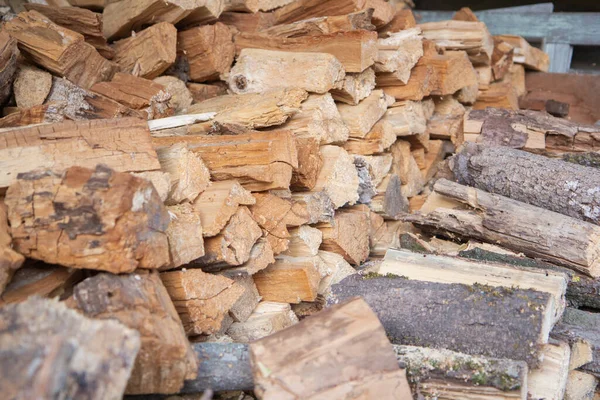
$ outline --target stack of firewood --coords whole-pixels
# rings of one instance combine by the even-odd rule
[[[468,8],[458,11],[452,21],[419,24],[406,2],[377,0],[52,0],[0,4],[0,101],[5,107],[0,123],[0,340],[1,387],[8,398],[119,398],[123,395],[190,393],[243,390],[236,398],[293,399],[411,398],[474,398],[591,399],[600,375],[600,319],[591,310],[600,311],[600,175],[585,163],[600,146],[600,127],[586,126],[540,112],[519,110],[519,97],[525,94],[525,69],[548,70],[548,56],[516,36],[493,36]]]

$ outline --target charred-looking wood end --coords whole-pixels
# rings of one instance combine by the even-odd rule
[[[19,174],[17,181],[7,190],[6,201],[15,249],[26,256],[50,263],[73,267],[108,271],[114,273],[131,272],[137,268],[156,269],[168,263],[169,257],[166,231],[169,221],[168,214],[152,184],[147,181],[127,173],[116,172],[104,165],[99,165],[94,169],[72,167],[63,172],[40,170]]]

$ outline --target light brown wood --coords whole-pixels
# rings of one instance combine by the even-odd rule
[[[350,105],[357,105],[362,100],[368,97],[372,92],[375,87],[375,73],[372,68],[368,68],[360,73],[348,73],[346,74],[343,82],[339,88],[330,90],[330,92],[334,99]]]
[[[274,13],[269,12],[269,13],[260,12],[249,14],[251,13],[231,12],[224,12],[219,16],[219,21],[229,26],[234,27],[241,32],[256,32],[273,26],[276,22]]]
[[[356,30],[354,31],[344,31],[327,34],[286,38],[275,37],[259,33],[241,33],[235,36],[235,45],[237,54],[240,55],[243,49],[259,49],[290,52],[325,53],[333,55],[342,65],[344,71],[351,73],[359,73],[374,64],[377,54],[377,33],[364,30]]]
[[[391,153],[394,159],[393,162],[391,172],[400,178],[402,185],[402,193],[407,197],[412,197],[418,194],[426,183],[411,152],[411,146],[409,142],[402,140],[398,140],[391,148]]]
[[[189,68],[189,79],[195,82],[200,82],[216,80],[228,73],[233,62],[235,51],[231,31],[227,26],[219,22],[213,25],[206,25],[179,32],[177,36],[177,48],[179,56]]]
[[[425,167],[421,171],[426,183],[437,173],[439,167],[439,163],[443,160],[446,154],[448,153],[446,144],[447,142],[439,140],[431,140],[430,143],[429,150],[425,156]]]
[[[379,214],[387,219],[395,220],[399,218],[407,212],[409,207],[407,196],[416,190],[414,185],[408,184],[403,186],[399,176],[390,172],[376,188],[377,194],[373,197],[368,205],[371,211]]]
[[[170,190],[171,184],[170,176],[166,173],[161,171],[147,171],[143,172],[135,172],[131,174],[133,175],[149,181],[155,188],[160,198],[163,203],[166,201]]]
[[[510,68],[513,63],[514,51],[514,47],[510,44],[498,38],[494,38],[494,51],[492,55],[491,64],[494,80],[499,80],[503,79],[508,72]]]
[[[350,154],[371,155],[384,152],[394,144],[397,138],[392,125],[389,121],[381,120],[376,123],[368,134],[363,139],[355,138],[350,138],[343,146]]]
[[[491,83],[488,90],[480,91],[477,100],[473,106],[474,109],[483,110],[488,107],[501,108],[512,110],[519,110],[519,105],[518,96],[515,89],[511,83]]]
[[[240,205],[251,205],[256,203],[256,199],[235,180],[214,182],[203,192],[199,195],[193,203],[194,209],[200,215],[203,232],[203,237],[211,237],[217,235],[226,225],[230,219],[236,212]]]
[[[426,133],[427,121],[431,115],[429,115],[428,102],[414,101],[402,101],[394,104],[387,110],[382,119],[390,124],[396,136],[410,140],[410,136],[422,134]]]
[[[396,12],[393,18],[389,23],[378,29],[379,37],[386,37],[391,34],[399,32],[403,30],[413,28],[417,26],[415,18],[413,13],[411,9],[405,9],[397,7]]]
[[[388,107],[393,104],[393,100],[381,90],[375,90],[370,95],[355,106],[347,104],[338,104],[338,109],[342,119],[350,131],[350,137],[363,138],[369,133],[375,124],[382,118]]]
[[[279,255],[273,264],[253,275],[254,281],[263,300],[286,303],[299,303],[302,301],[314,301],[317,295],[319,283],[321,279],[319,268],[321,261],[318,257],[291,257]]]
[[[169,107],[173,109],[176,115],[185,113],[194,100],[184,81],[174,76],[161,76],[153,79],[154,83],[164,86],[167,93],[171,96],[168,102]]]
[[[270,11],[290,3],[294,0],[229,0],[226,2],[225,9],[227,11],[237,11],[242,12],[255,13],[261,11]]]
[[[544,53],[543,51],[532,46],[523,38],[519,36],[507,35],[496,36],[496,38],[505,42],[514,47],[513,61],[516,63],[521,64],[530,69],[547,72],[549,68],[550,62],[548,54]]]
[[[38,168],[65,168],[76,165],[92,168],[101,162],[118,171],[137,171],[156,170],[160,168],[156,154],[152,148],[148,127],[143,120],[124,118],[123,119],[88,121],[70,121],[56,124],[0,130],[0,172],[0,188],[5,188],[17,180],[17,175]]]
[[[2,29],[0,32],[0,104],[4,104],[10,96],[14,78],[18,66],[17,61],[19,53],[17,46],[17,42],[14,38],[10,36],[6,30]]]
[[[319,246],[321,245],[323,236],[322,232],[318,229],[306,225],[300,226],[300,227],[289,229],[290,241],[288,249],[280,254],[295,257],[305,257],[316,256],[319,251]]]
[[[253,275],[259,271],[264,269],[269,265],[275,262],[273,249],[267,239],[263,237],[258,240],[257,241],[252,248],[248,261],[238,267],[234,267],[227,270],[225,272],[239,273]]]
[[[173,25],[168,23],[164,22],[149,27],[133,36],[118,41],[112,44],[115,54],[113,61],[118,64],[123,72],[128,73],[148,79],[152,79],[160,75],[175,62],[176,58],[177,44],[177,31]]]
[[[24,109],[30,108],[36,106],[42,105],[45,101],[50,92],[52,85],[52,75],[47,72],[30,65],[21,65],[16,74],[13,85],[13,89],[15,100],[17,107]]]
[[[332,252],[320,250],[317,254],[323,263],[324,271],[321,271],[323,276],[319,285],[318,294],[326,298],[331,290],[331,286],[338,283],[348,276],[358,273],[340,254]]]
[[[369,173],[371,177],[372,182],[375,187],[379,186],[390,171],[393,162],[393,158],[391,154],[387,153],[386,154],[366,156],[360,156],[367,164],[369,168]]]
[[[435,105],[435,110],[433,116],[427,121],[427,128],[432,139],[440,139],[451,140],[457,147],[464,141],[463,132],[463,125],[464,115],[466,111],[464,106],[452,96],[446,96],[434,99]]]
[[[218,96],[227,95],[227,87],[224,83],[219,81],[219,82],[209,84],[193,83],[188,83],[187,87],[191,94],[193,99],[194,103],[198,103]]]
[[[247,321],[256,307],[259,303],[260,297],[252,276],[246,272],[239,271],[234,271],[230,269],[222,272],[221,275],[233,280],[235,284],[242,288],[242,293],[238,300],[230,307],[229,314],[233,322],[242,322]]]
[[[181,271],[165,272],[161,273],[160,277],[180,317],[187,335],[210,335],[226,330],[223,325],[230,310],[243,293],[243,287],[227,277],[205,273],[199,269],[186,269]]]
[[[110,82],[104,82],[96,83],[90,90],[100,94],[120,103],[129,108],[139,111],[149,119],[154,119],[167,117],[173,114],[173,110],[168,106],[172,96],[163,85],[158,84],[146,79],[123,73],[116,73]]]
[[[287,38],[307,36],[316,36],[338,32],[360,30],[366,30],[370,31],[376,28],[371,22],[373,11],[369,9],[366,9],[345,15],[333,16],[328,16],[311,18],[287,24],[281,24],[265,29],[260,30],[262,34],[274,37]]]
[[[163,266],[169,262],[167,237],[165,233],[169,222],[169,216],[154,188],[149,182],[125,173],[116,172],[100,164],[95,170],[79,167],[71,167],[63,173],[41,170],[19,174],[16,182],[9,187],[5,198],[15,249],[26,256],[50,263],[79,268],[109,271],[114,273],[131,272],[137,268],[155,269]],[[46,210],[41,214],[31,214],[30,209]]]
[[[343,82],[345,73],[342,65],[333,55],[324,53],[310,53],[277,51],[257,49],[243,49],[240,54],[235,65],[232,69],[227,80],[230,88],[235,93],[256,93],[278,88],[300,88],[313,93],[324,93],[333,88],[339,87]]]
[[[569,361],[568,370],[574,370],[579,368],[586,364],[593,362],[594,358],[592,346],[588,341],[581,339],[575,339],[570,343],[571,349],[571,355]]]
[[[423,39],[420,28],[411,28],[395,33],[390,33],[388,37],[378,39],[377,44],[378,52],[374,68],[376,72],[387,72],[394,73],[394,76],[401,82],[406,84],[410,77],[411,71],[418,61],[423,55]]]
[[[453,14],[452,20],[463,21],[479,22],[479,20],[473,12],[469,7],[464,7]]]
[[[342,255],[346,261],[353,265],[359,265],[366,260],[369,254],[369,232],[370,220],[368,210],[361,207],[357,209],[343,209],[337,210],[334,220],[331,224],[323,223],[317,225],[318,229],[323,233],[323,240],[320,248],[326,251],[330,251]]]
[[[22,12],[4,26],[7,32],[18,41],[19,49],[37,64],[60,76],[65,77],[72,82],[83,88],[89,88],[96,82],[110,80],[117,70],[118,66],[102,57],[93,46],[85,42],[83,35],[55,24],[43,15],[35,11]]]
[[[483,91],[489,89],[490,85],[493,80],[493,74],[491,66],[485,65],[478,65],[474,66],[478,79],[478,88]]]
[[[503,81],[510,82],[515,89],[518,97],[526,95],[527,91],[525,77],[525,69],[522,65],[518,64],[514,64],[510,66],[508,73],[504,77]]]
[[[199,213],[195,212],[193,206],[189,203],[183,203],[183,204],[168,206],[167,211],[170,218],[170,222],[166,232],[168,240],[170,257],[170,263],[165,267],[160,270],[176,268],[189,263],[205,255],[205,251],[201,221]]]
[[[12,238],[10,232],[10,228],[8,225],[7,211],[3,201],[0,201],[0,294],[2,293],[11,280],[16,270],[20,268],[25,260],[24,256],[16,252],[12,248]]]
[[[298,153],[298,168],[294,169],[291,182],[290,183],[290,189],[295,190],[312,190],[316,184],[318,176],[323,164],[320,152],[319,140],[311,137],[305,138],[296,138],[296,145]]]
[[[367,398],[388,399],[407,399],[412,397],[404,370],[400,370],[392,347],[379,320],[363,299],[355,298],[344,303],[333,306],[316,315],[307,318],[290,328],[254,342],[250,344],[250,354],[257,394],[263,399],[289,399],[293,398],[314,399],[320,398],[353,399],[359,392]],[[296,357],[292,355],[306,348],[312,348],[311,352],[305,357]],[[337,339],[333,342],[329,341],[333,337]],[[330,360],[325,365],[323,359]]]
[[[356,12],[364,8],[368,8],[365,0],[346,0],[336,1],[328,0],[324,1],[308,0],[302,0],[293,2],[275,11],[276,24],[292,23],[293,22],[319,17],[344,15]]]
[[[328,145],[321,147],[321,155],[323,159],[323,166],[320,171],[315,185],[312,191],[317,192],[323,191],[327,194],[336,209],[346,204],[353,205],[358,199],[359,178],[354,163],[353,157],[346,152],[343,148],[335,146]]]
[[[227,335],[231,337],[235,342],[242,343],[249,343],[275,333],[297,323],[298,319],[288,303],[281,303],[266,301],[261,301],[247,320],[243,322],[234,322],[227,331]]]
[[[198,361],[186,336],[179,316],[157,272],[147,272],[141,271],[133,274],[121,275],[101,273],[83,281],[74,288],[73,296],[67,300],[67,304],[90,318],[105,320],[116,320],[127,327],[140,331],[141,347],[126,388],[126,394],[169,393],[178,393],[186,379],[195,379],[198,371]]]
[[[527,379],[528,398],[539,400],[545,399],[550,400],[558,400],[565,399],[565,392],[567,385],[567,381],[569,374],[569,368],[568,370],[570,352],[568,343],[562,342],[558,342],[555,344],[547,344],[542,347],[543,359],[539,368],[534,370],[529,371]]]
[[[297,206],[303,210],[308,219],[308,224],[314,224],[318,222],[324,222],[331,221],[333,217],[335,208],[331,198],[323,191],[318,192],[298,192],[292,193],[292,198]]]

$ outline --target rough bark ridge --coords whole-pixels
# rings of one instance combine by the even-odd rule
[[[462,150],[452,158],[450,165],[459,183],[478,188],[487,192],[502,195],[523,202],[600,225],[600,175],[596,169],[582,166],[513,149],[502,147],[488,147],[472,143],[466,143]]]

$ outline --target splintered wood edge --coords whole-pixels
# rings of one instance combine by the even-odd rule
[[[199,122],[205,122],[213,119],[217,112],[208,112],[208,113],[181,115],[152,120],[147,121],[150,132],[166,129],[179,127],[193,124]]]

